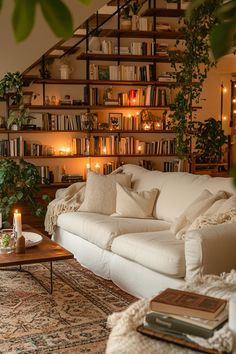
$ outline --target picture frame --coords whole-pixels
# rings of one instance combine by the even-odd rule
[[[113,112],[109,113],[109,126],[110,130],[118,130],[122,129],[122,120],[123,114],[121,113],[115,113],[117,112],[113,113],[111,113]]]

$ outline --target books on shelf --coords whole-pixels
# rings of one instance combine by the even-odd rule
[[[136,65],[121,64],[119,65],[100,65],[91,63],[89,69],[89,76],[90,80],[110,80],[117,81],[121,80],[132,81],[155,81],[155,68],[154,64]]]
[[[226,304],[226,300],[220,299],[213,297],[190,292],[174,289],[168,288],[162,292],[151,300],[150,307],[152,311],[163,312],[163,313],[174,314],[184,316],[188,316],[199,317],[205,319],[212,320],[216,318],[221,311],[225,308]]]

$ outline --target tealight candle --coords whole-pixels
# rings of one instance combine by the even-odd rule
[[[229,317],[228,324],[229,328],[231,331],[233,335],[233,352],[231,353],[235,354],[236,352],[236,294],[235,294],[231,296],[229,300]]]
[[[100,173],[100,165],[101,164],[97,163],[95,165],[95,171],[96,173]]]
[[[22,222],[21,213],[17,212],[19,211],[17,209],[14,214],[14,220],[15,230],[18,238],[19,237],[20,237],[22,233]]]

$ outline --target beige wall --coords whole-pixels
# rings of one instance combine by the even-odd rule
[[[14,71],[18,70],[22,72],[44,54],[49,49],[56,44],[59,40],[51,31],[44,19],[38,5],[36,16],[35,26],[29,38],[21,43],[16,43],[12,30],[11,19],[14,2],[9,0],[5,1],[0,15],[0,38],[1,48],[0,71],[0,79],[8,71]],[[73,15],[74,23],[74,27],[76,28],[98,9],[108,1],[104,0],[91,0],[91,4],[88,6],[83,5],[77,0],[66,0],[65,2],[69,7]]]

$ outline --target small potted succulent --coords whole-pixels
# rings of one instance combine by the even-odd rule
[[[132,30],[138,30],[139,28],[139,18],[138,14],[140,10],[142,7],[142,3],[138,0],[133,0],[130,4],[130,12],[132,17],[131,18],[131,24]]]
[[[126,5],[121,11],[120,22],[120,28],[124,30],[131,30],[131,20],[132,16],[131,15],[131,11],[130,4]]]
[[[20,72],[18,70],[17,72],[11,73],[12,72],[7,72],[4,76],[2,80],[0,80],[0,96],[2,99],[6,99],[6,96],[9,95],[10,100],[10,104],[15,105],[20,104],[23,94],[23,89],[22,91],[24,81],[22,76]]]

